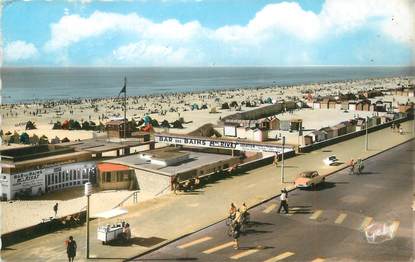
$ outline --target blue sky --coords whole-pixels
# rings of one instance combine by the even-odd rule
[[[249,65],[284,66],[307,65],[414,65],[414,0],[312,0],[290,1],[244,0],[151,0],[109,1],[93,0],[7,1],[3,3],[2,29],[3,45],[3,65],[8,66],[202,66],[224,65],[237,66]]]

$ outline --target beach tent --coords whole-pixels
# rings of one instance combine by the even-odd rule
[[[144,121],[144,122],[146,125],[152,122],[150,121],[152,120],[151,117],[146,115],[146,117],[145,115],[143,119]]]

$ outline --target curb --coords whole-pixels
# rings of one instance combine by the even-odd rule
[[[140,257],[144,256],[157,250],[172,243],[199,232],[210,227],[218,224],[226,220],[226,218],[225,218],[213,223],[191,232],[170,240],[153,248],[148,250],[133,257],[125,259],[124,261],[131,261]],[[376,156],[387,151],[414,140],[414,138],[410,138],[410,139],[378,152],[365,158],[362,160],[366,160]],[[281,195],[279,194],[278,194],[271,197],[265,199],[249,207],[248,210],[250,210],[259,206],[274,199],[279,196]],[[323,176],[326,177],[332,175],[349,167],[349,165],[340,168],[326,174]],[[297,189],[294,185],[290,187],[286,187],[287,191],[289,192],[293,191]]]

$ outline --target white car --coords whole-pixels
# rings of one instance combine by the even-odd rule
[[[328,157],[323,160],[324,164],[330,166],[338,162],[338,160],[335,155],[332,155]]]

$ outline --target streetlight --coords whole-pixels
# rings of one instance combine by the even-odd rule
[[[285,140],[285,136],[283,136],[282,139],[282,158],[281,173],[281,183],[284,183],[284,152]]]
[[[366,126],[365,124],[366,128],[365,141],[365,150],[368,151],[368,130],[369,118],[370,117],[366,116]]]
[[[90,182],[86,182],[84,188],[84,193],[87,198],[87,202],[86,217],[86,221],[87,225],[86,230],[86,258],[89,259],[89,221],[90,209],[89,211],[90,205],[90,197],[92,193],[92,185]]]

